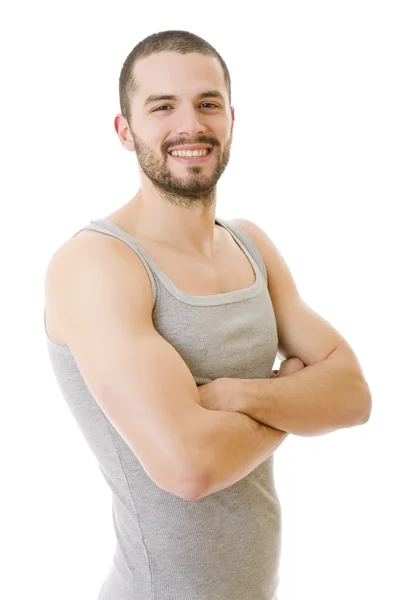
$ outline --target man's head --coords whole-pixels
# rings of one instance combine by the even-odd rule
[[[115,120],[115,128],[124,146],[131,151],[135,150],[142,170],[155,186],[170,197],[193,198],[210,195],[229,161],[234,113],[231,103],[231,88],[229,72],[224,61],[213,47],[200,37],[186,31],[165,31],[147,37],[134,48],[125,61],[121,72],[119,85],[121,113]],[[192,159],[171,155],[172,148],[199,145],[208,148],[208,156]]]

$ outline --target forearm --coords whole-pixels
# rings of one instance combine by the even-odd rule
[[[283,377],[260,379],[238,379],[233,410],[237,410],[259,422],[293,434],[307,436],[324,434],[338,429],[361,424],[368,420],[371,407],[371,398],[368,386],[364,380],[338,356],[333,354],[325,360]]]
[[[207,410],[208,427],[206,436],[202,444],[203,449],[204,473],[203,484],[196,494],[196,500],[226,488],[232,485],[246,476],[269,457],[283,441],[287,437],[288,433],[262,424],[255,421],[246,415],[237,412]]]

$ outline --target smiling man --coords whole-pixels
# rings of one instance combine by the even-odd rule
[[[116,546],[110,569],[97,600],[276,600],[281,542],[281,511],[274,481],[274,452],[288,434],[315,435],[367,422],[370,410],[370,394],[357,359],[343,336],[302,302],[287,266],[265,231],[245,219],[226,220],[216,217],[216,186],[229,161],[234,121],[230,77],[226,64],[216,50],[202,38],[185,31],[165,31],[147,37],[134,48],[125,61],[120,76],[120,111],[113,123],[122,147],[137,157],[141,185],[133,197],[107,217],[91,221],[60,246],[50,260],[45,281],[45,325],[50,359],[61,390],[110,488]],[[271,371],[278,351],[290,359],[277,374]]]

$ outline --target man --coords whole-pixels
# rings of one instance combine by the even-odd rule
[[[123,148],[137,155],[141,185],[135,196],[108,217],[91,222],[60,247],[49,262],[45,288],[45,320],[50,358],[61,390],[111,489],[116,545],[112,565],[99,594],[99,600],[276,600],[281,538],[281,512],[274,484],[273,453],[288,434],[315,435],[367,422],[370,412],[370,392],[354,353],[340,334],[301,300],[285,262],[263,229],[243,218],[229,221],[216,218],[216,184],[228,164],[234,123],[229,72],[222,58],[206,41],[188,32],[169,31],[151,35],[137,45],[126,59],[120,75],[121,112],[113,124]],[[288,359],[278,372],[272,370],[277,351]]]

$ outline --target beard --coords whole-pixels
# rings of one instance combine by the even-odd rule
[[[153,149],[145,144],[137,135],[132,132],[137,157],[140,167],[165,199],[174,204],[186,208],[197,206],[207,208],[211,206],[216,196],[216,185],[229,161],[232,138],[232,134],[223,149],[216,138],[209,136],[199,136],[192,144],[208,144],[212,145],[212,151],[216,158],[216,164],[211,174],[203,174],[204,167],[195,165],[186,167],[187,173],[184,177],[175,176],[168,164],[168,148],[181,145],[188,144],[187,139],[172,140],[162,146],[162,157],[159,157]]]

